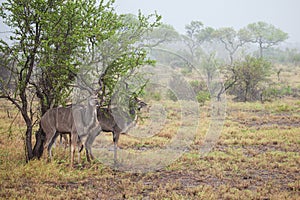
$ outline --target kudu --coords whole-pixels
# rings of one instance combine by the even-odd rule
[[[52,156],[51,149],[53,144],[58,136],[63,133],[70,133],[71,162],[70,166],[73,167],[75,150],[82,137],[87,136],[88,138],[90,134],[93,135],[97,132],[101,132],[101,127],[97,119],[97,95],[91,95],[88,99],[87,106],[79,105],[74,105],[66,107],[59,107],[50,109],[42,116],[41,121],[41,126],[44,132],[46,137],[44,143],[44,149],[47,149],[50,160]]]
[[[101,127],[101,131],[106,132],[113,132],[114,154],[114,161],[116,164],[117,156],[117,146],[120,134],[126,134],[130,129],[136,125],[137,119],[137,115],[136,110],[140,111],[140,109],[148,105],[144,102],[136,98],[134,98],[134,102],[135,106],[129,108],[129,114],[123,112],[118,114],[119,111],[115,111],[113,110],[117,108],[97,108],[97,116],[99,123]],[[87,156],[88,161],[90,161],[89,158],[94,158],[91,151],[91,147],[95,139],[100,133],[101,132],[92,132],[95,134],[90,134],[87,139],[85,145]],[[128,116],[124,116],[124,114],[126,115]]]

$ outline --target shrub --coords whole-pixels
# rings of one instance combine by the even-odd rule
[[[292,96],[297,97],[297,93],[298,93],[297,89],[295,89],[288,85],[273,85],[263,90],[261,97],[263,98],[260,100],[265,101],[270,101],[274,99],[281,98],[285,96]]]
[[[198,92],[198,93],[196,97],[198,102],[202,105],[204,105],[205,101],[211,100],[210,99],[210,93],[207,91],[202,91]]]
[[[251,101],[260,100],[262,95],[263,90],[261,88],[269,82],[269,78],[271,71],[271,63],[261,58],[257,58],[248,56],[244,61],[235,63],[232,77],[236,78],[234,86],[230,89],[230,93],[236,96],[235,100],[240,101]]]

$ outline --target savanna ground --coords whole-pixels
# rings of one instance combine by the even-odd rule
[[[225,121],[221,136],[213,148],[209,153],[199,155],[203,139],[208,129],[211,118],[209,104],[204,105],[201,110],[197,132],[194,142],[187,151],[176,161],[164,168],[152,172],[136,173],[115,171],[97,160],[91,164],[87,163],[84,154],[82,164],[77,164],[73,170],[69,168],[69,158],[68,151],[57,145],[54,151],[54,161],[48,164],[44,159],[32,161],[26,164],[24,160],[24,146],[23,139],[24,125],[19,114],[16,118],[16,111],[6,101],[1,101],[0,118],[0,198],[5,199],[300,199],[300,98],[287,97],[270,102],[262,103],[257,102],[249,103],[239,103],[228,101]],[[159,148],[165,145],[174,135],[180,119],[179,106],[171,102],[165,102],[170,111],[163,127],[152,139],[138,140],[121,134],[119,143],[121,148],[128,149],[138,148],[143,149]],[[296,73],[288,70],[283,76],[294,85],[300,86]],[[111,138],[111,133],[102,135]]]

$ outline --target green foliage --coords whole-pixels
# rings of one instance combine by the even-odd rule
[[[236,81],[233,87],[230,91],[232,94],[236,96],[236,100],[241,101],[247,101],[260,100],[263,86],[268,82],[268,78],[271,72],[271,63],[261,58],[258,58],[247,56],[244,61],[235,63],[233,72],[235,77]]]
[[[196,97],[198,102],[202,105],[204,105],[204,103],[209,100],[210,100],[210,93],[207,91],[200,91],[198,92]]]
[[[152,30],[156,27],[160,25],[160,16],[156,14],[145,16],[140,13],[138,16],[130,15],[120,15],[117,20],[119,24],[119,26],[111,36],[92,48],[95,48],[89,53],[91,54],[85,62],[89,65],[91,63],[96,63],[95,67],[91,72],[97,76],[95,77],[103,82],[102,92],[101,96],[103,105],[108,105],[110,102],[113,94],[118,90],[125,90],[123,91],[118,91],[130,96],[133,93],[137,94],[141,93],[144,87],[146,80],[135,72],[140,66],[147,65],[154,65],[155,61],[151,59],[147,56],[147,51],[141,43],[145,34]],[[139,84],[129,86],[128,88],[126,82],[133,77]],[[122,82],[124,86],[121,86],[120,82]],[[137,45],[138,42],[141,45]],[[92,70],[86,70],[90,72]]]
[[[192,73],[192,69],[189,67],[185,67],[181,69],[181,73],[184,75],[187,75]]]
[[[118,79],[124,76],[137,67],[146,64],[153,64],[153,61],[147,58],[147,54],[145,50],[136,46],[136,42],[140,41],[142,37],[145,33],[159,25],[160,16],[156,14],[147,16],[142,15],[140,12],[138,16],[126,15],[122,15],[118,16],[115,12],[113,6],[114,1],[112,0],[106,2],[102,1],[98,5],[95,0],[83,1],[69,1],[65,3],[59,2],[52,3],[47,1],[42,0],[38,2],[32,1],[23,1],[19,4],[15,1],[9,1],[2,6],[2,16],[7,24],[15,31],[11,38],[16,44],[13,49],[23,49],[24,54],[20,54],[18,65],[27,64],[26,58],[31,55],[31,60],[37,69],[32,71],[36,78],[30,82],[36,87],[38,95],[47,108],[53,103],[56,105],[64,103],[71,90],[70,83],[74,81],[74,77],[84,65],[87,71],[91,71],[90,65],[96,62],[101,65],[104,84],[109,91],[103,90],[103,96],[111,95],[112,91],[115,86]],[[34,45],[36,52],[31,52]]]
[[[203,81],[194,80],[194,81],[189,82],[190,85],[194,91],[195,92],[197,101],[202,105],[204,105],[205,102],[209,100],[210,100],[210,92],[208,90],[207,84]]]
[[[269,24],[260,21],[260,22],[248,24],[247,26],[239,31],[240,39],[246,42],[257,43],[259,44],[260,52],[260,57],[264,56],[263,55],[263,49],[266,49],[279,43],[284,41],[288,38],[288,34],[277,28],[271,24]]]
[[[202,22],[198,21],[192,21],[191,23],[185,26],[186,32],[187,37],[191,39],[193,39],[199,43],[201,43],[206,40],[210,40],[210,38],[213,32],[213,29],[210,27],[204,27],[204,25]]]
[[[285,64],[289,64],[300,65],[300,54],[299,50],[294,48],[294,49],[287,48],[283,50],[279,48],[269,48],[269,49],[265,51],[265,58],[270,60],[274,62]]]
[[[30,61],[34,66],[33,70],[29,75],[33,74],[35,78],[28,77],[31,83],[37,91],[38,96],[47,107],[64,103],[71,90],[70,83],[74,82],[74,76],[81,70],[91,73],[91,65],[97,64],[101,66],[102,70],[97,69],[98,77],[102,74],[102,80],[108,91],[103,89],[103,96],[110,96],[119,78],[132,74],[132,70],[144,64],[153,64],[153,61],[148,59],[146,51],[142,48],[138,48],[135,44],[141,41],[142,36],[147,32],[159,25],[160,16],[156,14],[145,16],[140,13],[138,16],[126,15],[118,15],[115,13],[112,0],[106,2],[102,1],[98,4],[93,0],[86,1],[50,2],[43,0],[38,2],[32,1],[21,1],[20,5],[17,1],[9,1],[2,6],[2,16],[7,24],[15,31],[11,38],[15,43],[14,47],[9,47],[17,50],[22,49],[23,54],[18,54],[18,66],[30,63],[26,59],[30,56]]]
[[[210,42],[212,40],[213,36],[214,29],[210,27],[205,27],[202,22],[198,21],[192,21],[191,23],[185,26],[186,31],[186,35],[182,35],[183,42],[187,48],[187,50],[185,50],[185,56],[189,62],[193,64],[194,65],[198,65],[200,61],[199,60],[200,56],[203,52],[201,45],[206,42]]]
[[[294,91],[292,87],[290,85],[286,85],[279,84],[275,85],[271,85],[265,89],[262,93],[262,100],[265,101],[271,101],[276,99],[281,98],[285,96],[296,96],[297,91]]]
[[[220,41],[224,46],[226,51],[229,53],[230,60],[230,64],[233,64],[234,59],[233,57],[234,55],[237,51],[244,43],[239,36],[239,34],[233,28],[229,27],[223,27],[225,28],[220,28],[214,31],[213,33],[213,37]]]
[[[217,76],[216,75],[218,69],[220,65],[220,63],[218,59],[216,57],[216,53],[206,54],[203,53],[201,57],[201,63],[200,61],[199,67],[202,72],[206,78],[208,85],[210,88],[213,78]]]
[[[198,80],[192,80],[194,81],[190,81],[190,83],[189,83],[194,90],[195,92],[196,90],[199,86],[200,84]]]
[[[173,26],[166,24],[160,24],[160,25],[156,27],[151,31],[148,32],[143,39],[145,42],[147,47],[156,47],[156,46],[169,43],[173,41],[177,41],[179,39],[179,35],[177,31],[175,30]]]
[[[61,1],[53,2],[49,2],[44,0],[36,1],[15,1],[11,0],[3,4],[1,8],[3,12],[1,16],[5,22],[13,31],[11,38],[14,45],[10,46],[3,41],[4,48],[12,49],[11,54],[16,62],[16,68],[21,70],[17,72],[25,76],[21,78],[16,82],[20,85],[20,94],[27,90],[27,85],[36,89],[37,96],[40,100],[43,114],[49,107],[65,103],[67,98],[72,90],[70,83],[74,82],[74,77],[79,70],[79,68],[82,63],[80,58],[85,56],[86,49],[94,38],[98,41],[106,39],[112,35],[118,26],[117,20],[117,16],[113,11],[113,1],[101,2],[98,6],[94,0],[84,1],[69,1],[65,2]]]
[[[294,107],[290,105],[286,104],[281,104],[276,107],[275,112],[292,112],[294,109]]]
[[[189,83],[192,88],[196,94],[201,91],[207,91],[207,85],[204,81],[192,80],[194,81],[190,81]]]

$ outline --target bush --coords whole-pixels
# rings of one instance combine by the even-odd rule
[[[192,80],[194,81],[189,82],[189,83],[196,95],[197,100],[202,106],[205,102],[206,101],[210,100],[210,94],[208,90],[207,85],[204,81]]]
[[[198,102],[202,105],[204,105],[205,101],[211,100],[210,99],[210,93],[207,91],[202,91],[198,92],[198,93],[196,97]]]
[[[195,94],[199,93],[201,91],[208,91],[208,89],[207,85],[204,81],[192,80],[194,81],[190,81],[189,83],[193,90],[194,90]]]
[[[235,95],[235,100],[240,101],[250,101],[261,100],[263,90],[260,88],[264,88],[264,85],[268,84],[269,80],[269,77],[271,73],[271,63],[261,58],[257,58],[248,56],[244,61],[240,62],[236,62],[234,65],[233,75],[229,76],[236,78],[234,86],[230,90],[230,94]],[[228,80],[228,82],[232,82],[232,80]],[[273,91],[269,91],[272,93]]]
[[[298,93],[297,89],[295,89],[288,85],[274,85],[272,86],[267,87],[269,88],[264,89],[261,96],[263,98],[260,100],[265,101],[270,101],[274,99],[281,98],[285,96],[292,96],[297,97],[297,93]]]
[[[182,69],[181,72],[183,75],[187,75],[192,73],[192,72],[191,68],[186,67]]]

